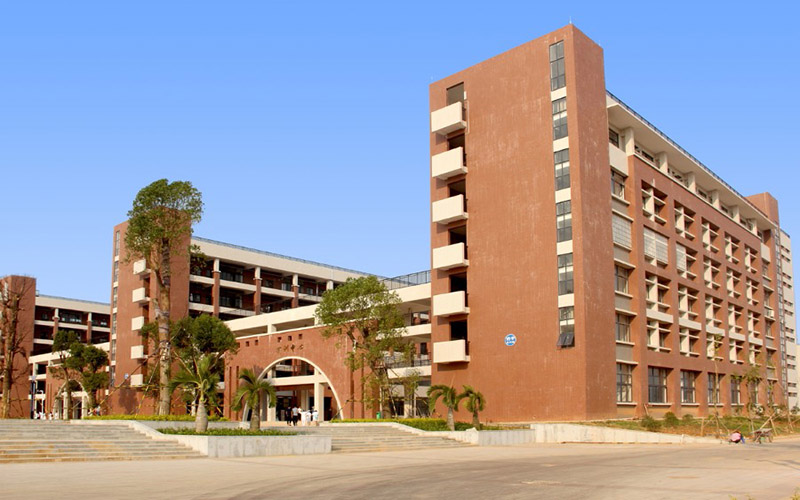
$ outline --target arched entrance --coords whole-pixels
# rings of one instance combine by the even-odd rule
[[[319,416],[319,421],[327,421],[337,417],[342,407],[341,400],[330,380],[316,364],[305,358],[297,356],[287,356],[273,362],[261,372],[258,379],[268,379],[275,387],[277,394],[277,399],[275,408],[269,408],[267,402],[262,397],[260,412],[261,420],[272,423],[279,422],[286,422],[290,417],[291,408],[296,406],[304,410],[317,409]],[[242,420],[247,422],[249,415],[249,408],[242,413]]]

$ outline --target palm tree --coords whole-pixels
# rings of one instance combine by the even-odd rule
[[[251,411],[250,420],[250,430],[256,431],[260,429],[260,404],[262,391],[267,393],[269,407],[275,407],[276,397],[276,391],[273,385],[266,379],[259,379],[253,370],[249,369],[245,369],[240,372],[239,378],[240,384],[234,399],[234,404],[233,409],[240,412],[244,402]]]
[[[477,429],[481,429],[478,413],[485,409],[485,398],[481,392],[474,390],[471,386],[463,385],[463,392],[457,396],[458,402],[466,398],[465,408],[473,414],[473,426]]]
[[[214,369],[216,361],[212,356],[203,355],[192,369],[188,369],[191,365],[184,366],[178,374],[173,378],[171,385],[173,390],[179,386],[188,392],[193,393],[198,405],[195,420],[195,431],[202,434],[208,430],[208,416],[206,404],[209,398],[213,396],[216,391],[220,378]]]
[[[440,397],[447,410],[447,425],[450,431],[455,431],[454,416],[454,411],[456,411],[460,402],[455,387],[438,384],[430,387],[427,392],[429,400],[429,408],[433,411],[436,403]]]

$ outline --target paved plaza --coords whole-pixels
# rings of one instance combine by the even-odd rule
[[[619,499],[747,499],[763,500],[789,498],[800,484],[800,440],[787,440],[763,445],[537,445],[513,447],[477,447],[413,451],[238,459],[215,459],[14,464],[0,465],[0,498],[32,500],[42,498],[186,499],[339,498],[345,499],[420,498]]]

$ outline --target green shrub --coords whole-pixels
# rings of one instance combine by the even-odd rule
[[[677,417],[673,412],[667,412],[664,416],[664,426],[672,428],[676,427],[680,424],[680,420]]]
[[[661,427],[661,423],[649,416],[644,416],[640,422],[640,426],[646,430],[652,432],[657,432]]]
[[[693,415],[689,414],[685,414],[682,418],[683,423],[686,424],[693,424],[695,419],[694,419]]]
[[[283,431],[270,429],[266,430],[252,431],[248,429],[209,429],[205,432],[201,433],[197,433],[194,428],[167,428],[158,430],[163,434],[184,435],[197,435],[220,436],[286,436],[297,435],[296,432]]]
[[[188,415],[122,415],[113,415],[91,416],[85,417],[86,420],[130,420],[153,421],[194,421],[196,416]],[[228,421],[228,419],[224,417],[214,416],[209,416],[209,421]]]

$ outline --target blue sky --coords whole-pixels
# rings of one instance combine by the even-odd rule
[[[207,211],[196,235],[389,276],[412,272],[429,267],[428,83],[572,22],[604,48],[608,88],[746,195],[768,190],[780,200],[784,228],[798,235],[798,177],[800,41],[794,21],[800,12],[795,2],[759,2],[751,11],[692,3],[524,2],[150,2],[7,2],[0,10],[0,185],[3,207],[0,219],[0,275],[20,273],[38,276],[40,293],[109,301],[112,226],[124,219],[137,190],[157,178],[191,180],[203,193]]]

